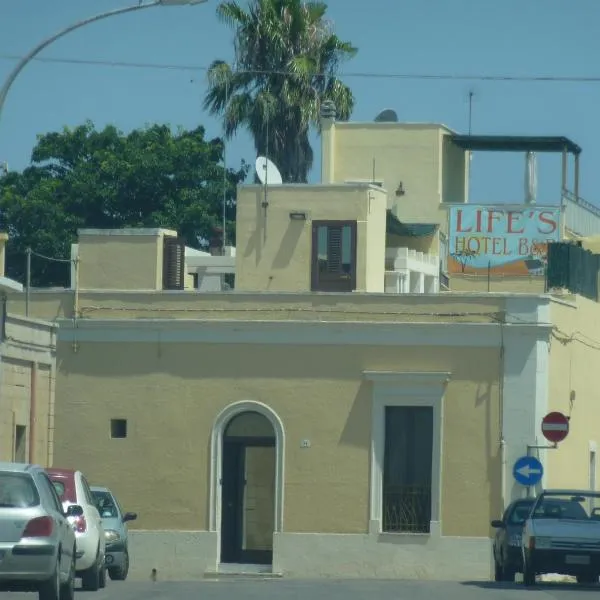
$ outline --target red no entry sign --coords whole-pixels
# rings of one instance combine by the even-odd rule
[[[551,412],[545,416],[542,422],[541,430],[545,438],[552,443],[557,443],[563,441],[567,436],[569,432],[569,419],[563,414],[559,412]]]

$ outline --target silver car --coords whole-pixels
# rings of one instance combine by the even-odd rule
[[[40,600],[73,600],[75,575],[75,534],[69,522],[65,513],[52,483],[42,467],[35,465],[0,462],[0,591],[38,591]]]

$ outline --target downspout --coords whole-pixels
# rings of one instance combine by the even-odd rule
[[[79,289],[80,271],[80,259],[78,253],[74,260],[75,272],[74,294],[73,301],[73,313],[72,317],[73,325],[73,336],[72,350],[75,354],[79,349],[79,345],[77,341],[77,335],[78,319],[80,315]],[[79,253],[79,246],[78,251]]]
[[[38,363],[34,361],[32,364],[30,374],[30,403],[29,426],[29,463],[35,464],[35,448],[36,426],[36,415],[37,377]]]
[[[504,434],[504,383],[505,361],[505,348],[504,335],[505,313],[503,313],[500,325],[501,347],[500,345],[499,376],[499,444],[501,463],[501,472],[500,497],[502,512],[506,507],[506,453],[506,444]]]

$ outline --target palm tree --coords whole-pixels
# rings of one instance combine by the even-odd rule
[[[346,120],[350,117],[354,104],[352,91],[337,78],[340,62],[356,55],[357,49],[349,43],[341,41],[333,32],[331,24],[325,17],[327,6],[324,2],[304,2],[300,0],[251,0],[246,10],[235,0],[221,2],[217,9],[218,17],[235,31],[235,60],[232,66],[221,60],[213,61],[208,72],[208,90],[204,100],[204,108],[214,115],[222,115],[226,137],[231,138],[240,127],[245,127],[253,136],[257,155],[266,155],[278,165],[284,182],[305,183],[313,161],[313,152],[308,138],[311,125],[319,131],[319,112],[322,101],[332,101],[335,105],[338,120]]]

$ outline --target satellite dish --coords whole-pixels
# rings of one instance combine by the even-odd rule
[[[263,185],[278,185],[283,183],[281,175],[276,165],[266,157],[260,156],[256,160],[255,167],[257,175]]]
[[[398,116],[395,110],[391,109],[385,109],[378,114],[375,118],[375,122],[398,122]]]

